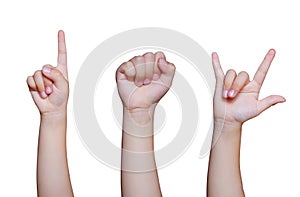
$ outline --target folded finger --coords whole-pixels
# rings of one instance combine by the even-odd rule
[[[153,80],[158,80],[160,78],[161,72],[158,65],[158,61],[161,59],[164,59],[165,61],[166,58],[164,54],[165,53],[160,52],[156,52],[155,55],[155,60],[154,69]]]
[[[33,78],[33,76],[29,76],[27,79],[27,84],[31,92],[32,91],[37,91],[37,88],[35,82]]]
[[[145,60],[145,74],[144,85],[146,85],[150,84],[153,78],[154,69],[155,61],[155,57],[153,53],[147,53],[143,55]]]
[[[46,94],[48,94],[48,95],[52,93],[53,89],[53,82],[51,80],[44,76],[44,78],[43,76],[45,89]]]
[[[239,73],[235,79],[228,93],[228,95],[230,98],[234,98],[240,91],[244,86],[250,82],[249,80],[249,76],[247,72],[243,71]]]
[[[52,65],[45,65],[43,68],[43,75],[44,75],[49,79],[52,81],[56,88],[61,89],[59,90],[64,90],[68,88],[68,82],[65,77],[64,77],[62,72],[56,68],[51,66]]]
[[[47,96],[46,92],[45,91],[44,81],[43,76],[41,71],[39,70],[38,72],[37,70],[34,74],[33,78],[35,82],[37,89],[39,93],[42,98],[46,98]]]
[[[226,98],[228,97],[229,90],[230,90],[233,83],[237,75],[235,71],[231,69],[229,70],[228,70],[225,76],[224,80],[224,84],[223,97]]]
[[[134,80],[136,73],[133,63],[130,61],[122,63],[120,67],[118,69],[116,75],[117,80],[125,80],[125,79],[129,81],[134,81]]]
[[[144,84],[145,76],[146,71],[144,58],[142,56],[138,56],[134,58],[131,61],[134,65],[136,72],[135,78],[135,82],[136,86],[142,86]]]

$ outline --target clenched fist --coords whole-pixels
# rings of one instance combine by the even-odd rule
[[[119,94],[121,99],[123,103],[123,107],[129,111],[133,111],[143,109],[149,109],[157,104],[162,97],[164,96],[171,86],[175,71],[175,66],[171,63],[167,62],[165,56],[162,52],[158,52],[154,54],[152,53],[147,53],[141,56],[137,56],[133,58],[128,62],[124,62],[117,70],[116,74],[116,78],[118,89]]]

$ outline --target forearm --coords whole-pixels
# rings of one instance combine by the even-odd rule
[[[216,124],[214,130],[212,145],[211,149],[209,166],[208,177],[207,195],[210,197],[243,197],[244,195],[240,170],[240,154],[241,132],[241,125],[238,124],[234,125],[222,125]]]
[[[67,161],[66,144],[66,128],[67,116],[66,111],[62,113],[53,115],[41,115],[41,122],[40,127],[38,148],[37,171],[37,180],[38,196],[44,197],[45,196],[73,196],[68,167]]]
[[[156,168],[154,152],[153,139],[153,116],[154,108],[149,111],[140,111],[132,113],[124,109],[123,118],[123,124],[122,147],[122,170],[121,174],[122,190],[122,194],[124,197],[128,196],[132,197],[147,196],[151,197],[162,196],[161,193],[158,176]]]

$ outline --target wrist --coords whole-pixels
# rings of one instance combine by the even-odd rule
[[[60,139],[65,139],[67,123],[67,113],[66,111],[62,111],[60,112],[54,112],[42,113],[40,118],[40,136],[43,132],[44,135],[46,133],[49,138],[49,136],[48,135],[57,137]]]
[[[137,138],[144,138],[153,137],[153,123],[155,106],[150,107],[152,108],[137,108],[133,110],[129,110],[125,108],[123,108],[123,133],[124,135],[128,135]]]
[[[134,107],[129,107],[125,105],[123,105],[123,109],[127,111],[128,111],[128,113],[144,112],[148,112],[154,110],[157,105],[157,103],[155,103],[153,104],[141,107],[136,107],[132,108]]]
[[[153,118],[154,118],[154,114],[155,108],[157,104],[152,104],[152,105],[146,108],[139,108],[129,109],[125,107],[123,109],[124,116],[126,115],[134,122],[139,125],[146,125],[152,122]]]
[[[222,134],[222,137],[231,138],[239,137],[241,136],[242,124],[243,124],[242,122],[226,120],[224,119],[219,119],[215,118],[214,123],[213,136],[213,140],[215,141],[221,137]]]
[[[218,130],[222,132],[231,132],[241,130],[243,123],[238,121],[232,120],[221,119],[215,118],[214,123],[214,130]]]
[[[212,149],[218,144],[222,144],[226,146],[231,146],[235,144],[239,144],[241,140],[242,123],[240,122],[235,121],[217,120],[217,118],[214,122],[214,127],[213,131],[211,147]]]
[[[67,116],[67,110],[60,110],[62,111],[50,112],[45,112],[40,114],[41,118],[41,120],[56,120],[54,121],[60,120],[64,120]]]

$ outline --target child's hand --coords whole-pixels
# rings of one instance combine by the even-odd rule
[[[265,98],[261,100],[258,100],[259,92],[272,61],[275,55],[275,50],[271,49],[267,54],[264,59],[257,71],[252,81],[249,80],[249,75],[245,72],[241,72],[237,75],[234,70],[228,70],[225,76],[222,70],[219,60],[218,55],[215,53],[212,54],[212,61],[216,78],[216,87],[214,99],[214,113],[215,123],[219,122],[223,124],[241,124],[246,121],[258,115],[265,110],[271,106],[280,103],[285,102],[285,98],[281,96],[276,95],[272,95]]]
[[[47,65],[43,66],[42,70],[37,70],[34,75],[27,78],[27,82],[31,94],[33,99],[41,114],[41,115],[50,114],[60,113],[65,111],[67,104],[69,92],[68,82],[67,61],[67,56],[66,49],[64,32],[59,30],[58,35],[58,52],[57,67],[52,67],[51,65]]]
[[[148,109],[156,105],[159,101],[170,88],[175,71],[175,66],[171,63],[167,62],[165,57],[162,52],[158,52],[154,54],[152,53],[147,53],[142,56],[137,56],[133,58],[129,61],[124,63],[117,69],[116,76],[119,94],[123,103],[124,108],[130,111],[142,109]]]
[[[142,56],[137,56],[119,66],[116,72],[116,78],[119,94],[123,104],[122,144],[121,180],[122,192],[122,196],[146,196],[162,196],[156,166],[154,151],[154,134],[153,118],[156,105],[169,89],[171,85],[175,71],[175,66],[167,62],[163,53],[159,52],[155,54],[151,53],[147,53]]]

